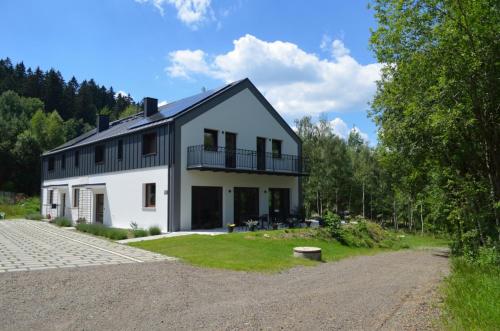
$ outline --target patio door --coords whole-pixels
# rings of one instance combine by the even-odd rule
[[[95,199],[96,203],[95,210],[95,222],[98,223],[103,224],[104,208],[104,194],[95,194]]]
[[[272,220],[276,221],[281,222],[285,221],[289,216],[290,204],[290,192],[288,188],[269,188],[269,214]]]
[[[208,229],[222,227],[222,187],[212,187],[192,186],[192,229]]]
[[[265,138],[257,137],[257,170],[265,170],[266,168],[266,140]]]
[[[226,132],[225,135],[225,166],[228,168],[235,168],[236,166],[236,134],[234,133]]]
[[[244,225],[246,221],[251,220],[257,220],[259,216],[259,188],[250,188],[236,187],[234,190],[234,223],[238,226]]]

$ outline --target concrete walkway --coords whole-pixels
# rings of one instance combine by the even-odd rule
[[[123,244],[134,242],[146,241],[159,239],[190,235],[198,234],[199,235],[209,235],[213,236],[216,235],[227,234],[227,229],[219,228],[220,229],[201,230],[185,231],[171,232],[153,236],[142,237],[136,238],[124,239],[116,242]]]
[[[0,273],[6,272],[75,267],[156,261],[167,260],[173,260],[173,258],[120,244],[104,239],[62,228],[42,222],[23,220],[11,220],[7,221],[0,221]]]

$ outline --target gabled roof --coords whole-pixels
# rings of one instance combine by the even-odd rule
[[[43,154],[44,155],[54,154],[66,150],[90,144],[108,139],[114,137],[124,135],[163,124],[170,121],[196,107],[206,102],[216,96],[246,80],[237,81],[215,89],[210,90],[182,99],[169,103],[158,108],[158,113],[146,118],[143,117],[143,111],[123,119],[111,122],[108,129],[97,133],[97,129],[93,129]]]

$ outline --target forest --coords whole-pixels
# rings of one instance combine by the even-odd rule
[[[108,114],[112,120],[138,112],[138,106],[131,97],[116,93],[112,88],[99,85],[92,79],[79,82],[74,76],[66,82],[60,72],[53,69],[46,71],[28,68],[21,62],[14,65],[9,58],[0,60],[0,133],[2,138],[0,142],[0,190],[34,195],[39,194],[40,178],[40,154],[57,146],[89,130],[94,127],[97,113]]]

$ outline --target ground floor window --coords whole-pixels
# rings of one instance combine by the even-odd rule
[[[49,195],[49,204],[51,204],[52,206],[53,202],[53,190],[50,190],[48,191]]]
[[[148,183],[146,184],[145,185],[145,190],[144,188],[145,195],[144,199],[145,203],[144,202],[144,207],[155,207],[156,203],[156,184],[154,183]]]

